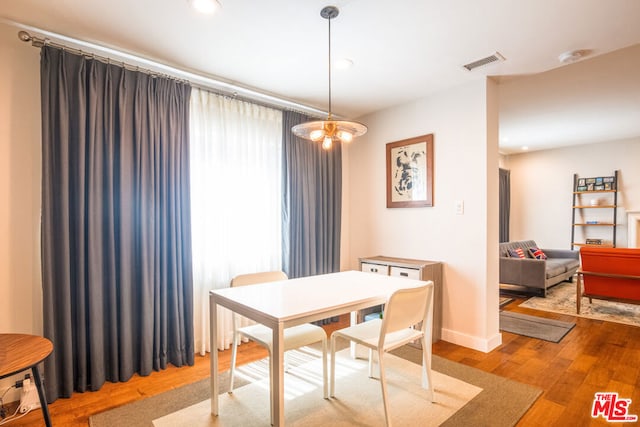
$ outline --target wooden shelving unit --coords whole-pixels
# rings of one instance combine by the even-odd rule
[[[618,196],[618,172],[617,169],[612,177],[585,178],[581,178],[576,174],[574,174],[572,207],[572,218],[571,249],[583,246],[616,247],[617,218]],[[602,239],[590,239],[586,237],[590,228],[596,229],[611,228],[611,242],[606,242]],[[600,210],[607,209],[611,210],[611,216],[606,221],[596,220],[585,220],[585,213],[591,210]],[[590,204],[585,204],[583,196],[587,196],[601,195],[607,198],[604,203]],[[577,227],[582,229],[582,235],[585,241],[580,242],[576,241],[576,231]],[[601,241],[601,244],[588,243],[588,240]]]

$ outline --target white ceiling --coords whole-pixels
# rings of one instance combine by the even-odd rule
[[[578,67],[607,53],[640,43],[640,1],[636,0],[401,0],[394,2],[378,0],[268,0],[220,0],[222,7],[214,16],[201,16],[191,10],[186,0],[1,0],[0,18],[125,51],[183,69],[218,78],[310,106],[327,110],[327,21],[319,16],[320,9],[329,4],[337,5],[341,13],[332,23],[332,59],[349,58],[355,63],[351,69],[333,71],[333,112],[352,118],[424,97],[434,92],[487,76],[500,76],[501,89],[509,90],[509,95],[501,96],[500,127],[502,152],[512,152],[525,143],[532,149],[579,143],[601,142],[592,136],[609,135],[608,140],[640,136],[640,97],[638,59],[629,67],[627,57],[617,58],[636,91],[618,89],[614,96],[592,86],[600,81],[596,72],[593,82],[576,88],[582,96],[566,95],[568,87],[553,86],[553,75],[559,66],[558,55],[572,49],[590,49],[592,58],[562,67],[561,80],[571,82],[568,71],[580,73]],[[501,53],[507,60],[469,72],[461,66],[497,52]],[[586,126],[573,126],[568,136],[556,129],[578,122]],[[534,74],[555,70],[536,81]],[[537,84],[551,84],[551,90]],[[539,107],[550,107],[542,114]],[[621,125],[620,115],[628,119]],[[517,89],[521,82],[527,89]],[[597,130],[596,121],[603,122]]]

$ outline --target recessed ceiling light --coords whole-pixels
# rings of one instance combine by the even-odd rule
[[[558,58],[561,63],[569,63],[574,62],[590,54],[592,51],[585,49],[581,49],[579,50],[574,50],[565,52],[561,54]]]
[[[344,70],[353,67],[354,63],[353,61],[347,58],[341,58],[343,59],[336,60],[334,63],[334,68],[340,70]]]
[[[527,146],[523,146],[520,148],[524,151],[526,151],[530,148]]]
[[[187,0],[193,9],[200,13],[205,14],[212,14],[216,12],[221,6],[218,0]]]

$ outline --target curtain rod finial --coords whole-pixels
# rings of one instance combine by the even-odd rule
[[[23,41],[26,42],[31,42],[33,46],[37,47],[41,47],[45,45],[46,39],[42,39],[37,37],[32,36],[26,31],[22,30],[18,32],[18,38]]]
[[[24,31],[19,31],[18,34],[18,38],[23,41],[26,42],[28,42],[32,40],[32,38],[30,34],[28,32]]]

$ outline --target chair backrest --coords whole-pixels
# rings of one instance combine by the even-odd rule
[[[401,289],[393,293],[390,297],[385,308],[381,329],[381,345],[385,335],[402,329],[411,327],[421,322],[423,331],[430,322],[427,316],[432,316],[433,304],[433,282],[429,281],[423,286],[413,288]]]
[[[232,287],[242,286],[260,283],[270,282],[283,280],[287,280],[288,276],[284,272],[280,271],[271,271],[269,272],[263,272],[247,274],[239,275],[233,278],[230,285]]]
[[[580,252],[582,268],[584,275],[583,281],[585,295],[596,295],[633,300],[640,300],[640,281],[636,278],[640,276],[640,248],[613,248],[581,247]],[[630,276],[630,278],[614,277],[616,275]],[[594,272],[599,275],[589,275]]]

